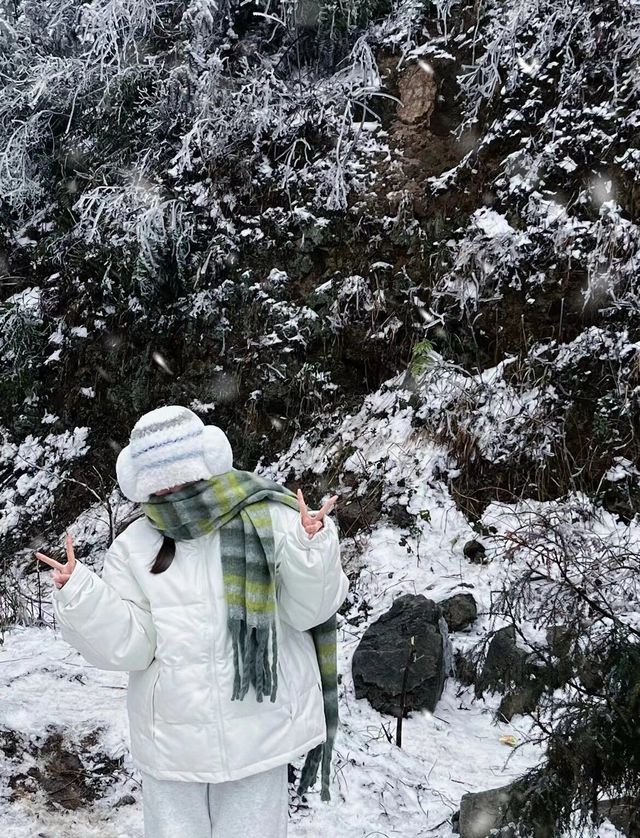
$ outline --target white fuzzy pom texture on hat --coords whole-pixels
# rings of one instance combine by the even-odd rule
[[[148,500],[151,493],[177,485],[210,477],[232,469],[233,455],[227,435],[216,425],[205,425],[200,418],[188,408],[170,404],[151,411],[140,418],[132,430],[129,444],[119,454],[116,464],[117,479],[122,492],[129,500],[140,502]]]

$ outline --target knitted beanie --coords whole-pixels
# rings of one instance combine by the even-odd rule
[[[143,415],[136,423],[131,433],[129,443],[119,454],[116,464],[117,479],[122,493],[130,500],[140,502],[146,501],[152,493],[181,484],[208,478],[232,469],[232,450],[226,434],[216,425],[205,425],[200,418],[188,408],[176,405],[168,405],[153,410]]]

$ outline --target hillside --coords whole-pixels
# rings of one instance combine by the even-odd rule
[[[341,723],[334,765],[338,793],[327,807],[316,792],[291,803],[291,835],[450,837],[462,796],[527,777],[528,800],[520,834],[617,836],[621,822],[602,801],[620,798],[623,810],[640,792],[640,765],[632,750],[640,692],[638,575],[640,530],[640,232],[640,4],[635,0],[466,0],[231,3],[140,0],[0,0],[0,626],[3,835],[141,836],[139,785],[126,749],[125,677],[92,669],[55,635],[48,577],[36,565],[33,550],[61,556],[65,530],[72,532],[78,557],[99,571],[105,549],[135,511],[115,487],[115,458],[139,415],[161,404],[183,404],[226,431],[237,466],[304,490],[314,509],[333,493],[351,591],[339,614]],[[394,743],[396,719],[355,696],[352,655],[369,627],[403,594],[422,594],[436,603],[460,593],[472,593],[478,617],[465,629],[451,631],[445,688],[434,712],[416,709],[403,720],[402,748]],[[514,627],[527,679],[541,684],[533,699],[508,673],[488,678],[488,644],[506,626]],[[81,772],[72,805],[55,794]],[[540,808],[554,812],[554,824],[540,825]],[[558,629],[564,629],[568,648],[558,652]]]

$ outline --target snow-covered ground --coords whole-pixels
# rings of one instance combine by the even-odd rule
[[[318,484],[332,494],[335,486],[323,486],[331,459],[348,444],[352,453],[342,467],[363,490],[372,481],[382,483],[382,515],[377,524],[342,539],[342,560],[352,580],[344,614],[339,615],[340,726],[334,750],[332,800],[324,804],[314,788],[303,806],[291,787],[290,838],[311,838],[319,835],[353,838],[452,836],[449,818],[458,808],[462,794],[506,785],[540,760],[542,753],[527,718],[516,715],[510,723],[494,722],[500,695],[475,699],[473,690],[450,677],[434,713],[414,712],[403,723],[403,748],[395,746],[395,718],[379,714],[363,699],[355,699],[351,670],[352,656],[367,626],[390,608],[398,594],[423,594],[437,602],[457,592],[472,592],[478,606],[478,618],[468,630],[450,635],[455,649],[466,650],[500,624],[489,613],[492,598],[523,557],[517,553],[504,560],[499,534],[543,509],[614,542],[624,538],[640,544],[640,532],[609,514],[576,515],[576,505],[586,509],[588,500],[573,497],[544,504],[521,500],[517,507],[493,503],[486,509],[481,524],[493,527],[494,536],[483,536],[488,564],[473,564],[464,557],[463,547],[478,535],[452,500],[446,481],[457,467],[421,426],[416,429],[400,375],[366,397],[360,410],[335,422],[327,416],[325,439],[312,446],[307,438],[298,438],[277,462],[256,471],[280,482],[311,469],[319,475]],[[43,625],[10,627],[0,648],[0,729],[10,729],[38,743],[55,729],[93,764],[98,754],[123,761],[115,776],[105,778],[104,794],[88,807],[70,811],[48,805],[44,792],[21,794],[9,804],[9,776],[28,771],[30,756],[21,766],[9,758],[0,768],[0,818],[3,838],[93,838],[138,838],[143,835],[140,777],[129,756],[126,705],[127,673],[95,670],[61,639],[53,622],[48,590],[43,603]],[[86,510],[69,529],[77,545],[106,543],[109,531],[104,512],[98,505]],[[36,594],[34,577],[14,567],[15,583],[26,593]],[[393,524],[392,509],[406,506],[411,529]],[[97,548],[85,561],[100,571],[102,550]],[[117,521],[131,512],[131,505],[114,503]],[[98,736],[88,752],[78,743],[97,730]],[[617,832],[607,824],[600,829],[600,838],[612,838]],[[518,748],[500,742],[502,736],[515,736]],[[134,802],[116,805],[127,794]],[[46,574],[40,577],[46,587],[51,584]]]
[[[385,727],[393,739],[396,719],[378,714],[365,700],[355,700],[349,664],[363,627],[353,628],[343,619],[339,633],[341,687],[341,724],[334,751],[334,779],[331,803],[321,803],[317,790],[308,794],[309,809],[300,809],[292,788],[290,832],[292,838],[310,838],[319,834],[352,838],[377,835],[420,836],[451,836],[447,820],[457,808],[462,793],[506,784],[537,759],[539,751],[530,745],[514,751],[499,741],[500,735],[511,734],[526,742],[528,726],[524,721],[494,725],[491,714],[499,701],[474,701],[472,691],[450,679],[434,714],[416,713],[403,722],[403,748],[387,741]],[[90,666],[51,629],[17,627],[7,633],[0,654],[1,673],[0,698],[2,725],[41,740],[55,726],[73,743],[98,728],[104,729],[97,746],[111,757],[124,756],[124,763],[106,796],[87,809],[68,811],[47,806],[43,792],[8,804],[6,785],[0,805],[3,837],[82,838],[136,838],[143,835],[139,775],[128,754],[128,734],[125,702],[127,673],[101,671]],[[381,604],[387,597],[380,592],[381,581],[375,571],[370,574],[372,599]],[[127,793],[133,796],[137,803],[114,808],[114,804]],[[400,584],[388,590],[388,597],[408,588]],[[12,767],[7,762],[2,769],[3,786]],[[383,549],[389,534],[380,538],[377,549]]]
[[[430,523],[424,525],[419,552],[408,555],[399,529],[385,524],[372,531],[359,558],[362,569],[349,594],[350,609],[339,622],[340,715],[341,722],[334,753],[334,783],[331,803],[321,803],[317,789],[308,795],[308,807],[301,807],[291,788],[290,836],[300,838],[322,835],[350,838],[452,836],[448,818],[458,809],[461,794],[504,785],[537,762],[541,755],[539,747],[528,741],[529,723],[520,716],[510,723],[494,723],[499,695],[476,700],[472,691],[450,678],[434,714],[419,711],[403,721],[403,748],[394,745],[395,720],[372,709],[366,700],[355,700],[350,661],[366,625],[385,611],[400,592],[422,593],[438,601],[457,590],[472,591],[479,604],[479,619],[470,631],[452,635],[455,647],[468,647],[486,631],[488,599],[503,570],[499,561],[483,566],[469,564],[461,553],[464,542],[471,534],[463,517],[453,507],[442,484],[422,482],[423,494],[412,499],[415,508],[431,509]],[[126,838],[142,837],[141,792],[138,773],[129,756],[125,700],[127,673],[101,671],[90,666],[50,627],[16,627],[7,632],[0,653],[0,724],[39,740],[56,726],[72,744],[98,728],[102,731],[96,747],[112,758],[124,757],[123,765],[104,796],[89,808],[72,811],[50,808],[42,792],[8,803],[5,785],[0,810],[3,837],[18,838],[35,835],[45,838]],[[367,621],[359,619],[358,606],[366,600],[371,610]],[[522,746],[514,750],[499,739],[512,734]],[[16,767],[6,762],[2,770],[4,784]],[[133,796],[136,803],[113,807],[125,794]],[[601,830],[600,836],[616,834],[610,830]]]

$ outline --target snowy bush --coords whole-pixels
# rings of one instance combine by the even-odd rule
[[[0,492],[0,539],[16,539],[20,536],[25,522],[32,524],[45,516],[52,505],[53,493],[68,472],[68,463],[84,455],[88,451],[87,438],[89,428],[83,427],[57,434],[51,433],[43,437],[36,437],[30,434],[20,443],[12,442],[7,429],[1,429],[0,468],[4,479]]]
[[[538,728],[539,741],[547,747],[544,761],[520,780],[526,798],[521,808],[519,836],[532,835],[531,823],[550,817],[557,835],[572,826],[574,835],[588,834],[602,813],[602,801],[613,798],[637,799],[640,774],[635,730],[640,701],[640,621],[638,611],[640,568],[640,532],[637,523],[623,530],[612,516],[596,508],[586,497],[574,496],[562,504],[523,504],[509,508],[498,504],[489,509],[482,521],[495,529],[492,539],[505,564],[504,584],[493,600],[491,614],[515,627],[519,644],[531,652],[540,665],[558,673],[559,686],[544,691],[532,716]]]

